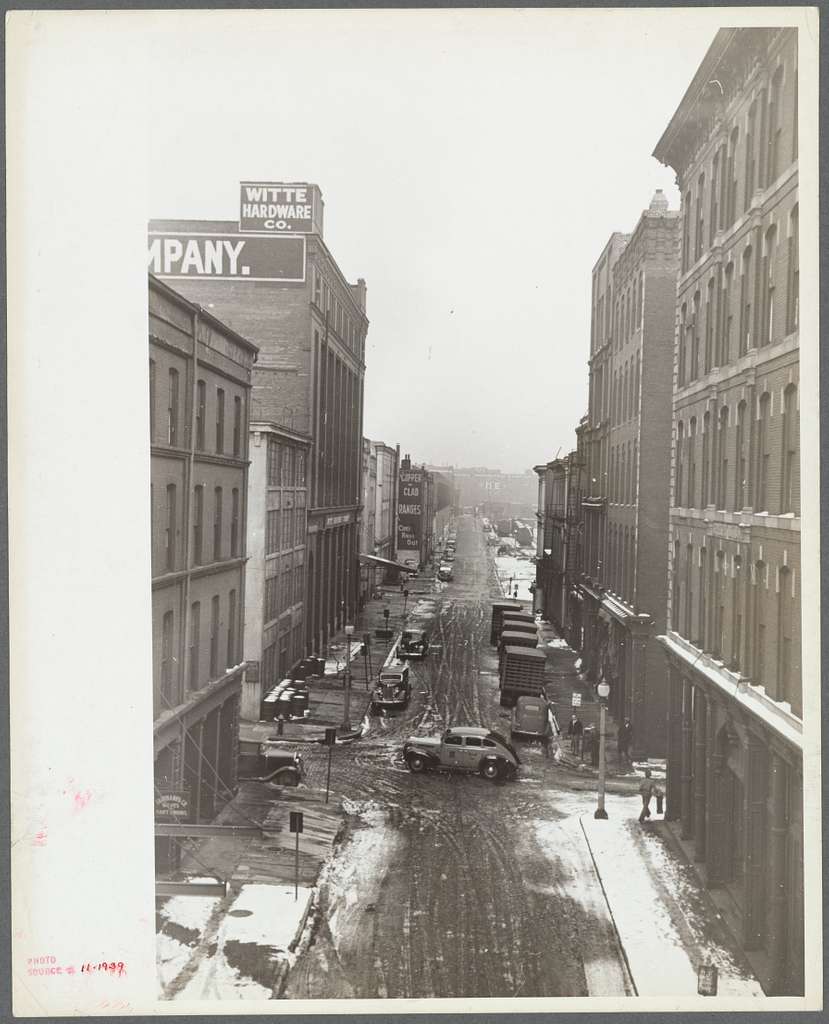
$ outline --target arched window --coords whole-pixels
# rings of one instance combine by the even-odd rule
[[[798,435],[799,420],[797,406],[797,388],[793,383],[786,387],[783,395],[781,491],[781,512],[799,514],[799,450]]]
[[[177,703],[175,689],[176,680],[175,661],[173,653],[174,649],[174,611],[168,611],[163,616],[162,625],[160,689],[162,710],[166,710]]]
[[[722,171],[723,149],[721,145],[713,156],[710,192],[709,227],[709,247],[713,246],[715,236],[719,226],[719,194],[722,184]]]
[[[684,424],[680,420],[677,425],[677,431],[675,451],[675,476],[674,505],[677,507],[683,507],[684,459]]]
[[[697,192],[695,226],[695,242],[694,255],[695,261],[699,260],[702,254],[704,237],[704,199],[705,177],[704,173],[699,176],[697,188]]]
[[[681,262],[681,272],[684,273],[688,270],[691,249],[690,241],[693,211],[693,191],[689,189],[685,198],[682,239]]]
[[[755,189],[756,179],[756,166],[755,137],[757,113],[757,104],[755,100],[750,106],[747,119],[745,145],[745,179],[744,208],[748,209]]]
[[[740,314],[739,355],[742,356],[752,348],[752,317],[753,307],[752,303],[754,282],[752,276],[752,251],[750,245],[743,251],[741,266],[740,291]]]
[[[718,439],[719,468],[718,477],[718,493],[716,507],[723,510],[727,508],[727,484],[728,462],[728,432],[729,410],[725,405],[720,412]]]
[[[168,435],[167,440],[169,445],[174,446],[178,446],[179,396],[179,374],[177,369],[170,368],[168,376],[169,383],[168,390]]]
[[[683,634],[686,639],[692,640],[692,621],[693,599],[692,580],[693,558],[693,548],[690,543],[686,547],[685,579],[684,612],[684,625]]]
[[[726,226],[732,225],[737,217],[737,183],[738,173],[737,166],[739,143],[739,128],[735,127],[730,135],[727,165],[727,209]]]
[[[711,485],[711,420],[710,413],[706,411],[703,417],[702,438],[702,461],[701,484],[701,507],[705,508],[709,503],[712,492]]]
[[[746,402],[742,401],[738,404],[735,427],[735,491],[734,508],[738,511],[746,506],[748,492],[748,468],[749,464],[747,439],[746,434],[747,419]]]
[[[782,65],[777,68],[773,77],[768,95],[767,118],[767,144],[768,148],[767,169],[767,186],[776,181],[779,171],[781,124],[780,119],[780,99],[783,75],[783,69]]]
[[[733,560],[731,627],[731,668],[736,671],[740,669],[742,647],[743,625],[742,596],[743,592],[742,561],[740,554],[735,554]]]
[[[774,342],[775,290],[776,242],[776,227],[772,226],[766,233],[764,240],[764,252],[762,290],[763,303],[761,345],[766,345]]]
[[[626,503],[627,499],[626,487],[627,477],[627,462],[626,449],[624,445],[621,446],[621,467],[620,474],[619,499],[622,504]]]
[[[724,551],[720,550],[716,552],[716,568],[712,582],[713,610],[714,622],[709,646],[714,656],[719,659],[724,657],[723,643],[724,613],[724,605],[726,598],[725,557]]]
[[[193,516],[193,564],[198,565],[202,563],[203,559],[203,527],[204,505],[204,489],[203,485],[196,485],[194,489]]]
[[[787,335],[799,329],[799,208],[797,204],[792,210],[790,218],[789,227],[787,262],[788,267],[786,305]]]
[[[639,412],[640,386],[640,357],[638,351],[635,358],[634,398],[634,414],[638,416]]]
[[[223,490],[221,486],[214,489],[213,555],[213,562],[221,561],[222,556],[222,538]]]
[[[693,308],[692,321],[690,329],[691,338],[690,339],[690,366],[689,379],[693,381],[699,376],[699,346],[700,324],[700,294],[698,290],[694,295],[693,300]]]
[[[189,664],[189,675],[188,686],[191,691],[199,689],[200,657],[200,619],[201,607],[200,602],[196,601],[191,604],[190,627]]]
[[[697,443],[696,432],[697,422],[696,417],[692,417],[689,422],[689,428],[687,440],[688,454],[687,462],[688,468],[687,506],[692,508],[696,507],[696,449]]]
[[[204,450],[205,446],[205,428],[206,406],[206,382],[201,379],[197,381],[196,410],[196,443],[195,445],[197,450]]]
[[[671,629],[677,632],[679,631],[680,613],[680,541],[675,539],[673,549],[671,581]]]
[[[711,370],[714,363],[714,334],[715,312],[715,279],[712,275],[708,282],[706,290],[705,340],[704,345],[704,371],[706,375]]]
[[[765,661],[766,647],[766,619],[765,615],[766,607],[765,592],[766,586],[766,564],[759,560],[754,567],[752,628],[753,632],[752,655],[752,678],[756,684],[761,685],[765,683],[767,676]]]
[[[687,320],[687,306],[683,304],[680,311],[680,322],[677,342],[678,350],[677,386],[681,387],[685,385],[686,379],[686,342]]]
[[[768,512],[769,497],[768,492],[768,477],[770,454],[769,434],[770,418],[770,403],[771,399],[769,393],[765,392],[759,399],[757,423],[757,463],[754,512]]]
[[[729,363],[733,349],[732,337],[733,333],[733,296],[734,290],[733,286],[734,268],[733,263],[729,263],[724,270],[722,278],[722,287],[720,303],[721,319],[721,325],[719,341],[719,350],[717,365],[721,367]]]
[[[177,568],[176,557],[177,507],[176,496],[176,484],[169,484],[166,488],[166,496],[167,500],[166,511],[165,544],[165,564],[167,571],[173,571]]]
[[[631,502],[635,505],[638,501],[638,442],[634,439],[633,446],[633,453],[631,463],[631,475],[632,479],[631,488]]]
[[[707,576],[707,550],[703,545],[698,552],[698,612],[695,645],[702,649],[706,649],[706,627],[707,605],[706,607],[708,585]]]
[[[777,673],[777,699],[794,705],[793,694],[794,675],[793,668],[793,625],[792,606],[793,576],[787,566],[781,566],[778,576],[777,615],[777,652],[778,656]]]

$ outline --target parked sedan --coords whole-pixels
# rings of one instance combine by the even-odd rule
[[[447,729],[441,737],[409,737],[403,748],[403,757],[412,773],[428,770],[455,770],[479,774],[494,781],[515,775],[520,762],[517,752],[507,739],[497,732],[485,728],[466,726],[455,726]]]

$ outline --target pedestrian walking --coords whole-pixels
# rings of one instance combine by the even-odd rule
[[[571,752],[577,756],[581,756],[583,732],[584,726],[574,711],[571,717],[567,733],[571,743]]]
[[[639,788],[639,791],[642,798],[642,808],[638,820],[642,823],[651,816],[650,805],[651,800],[654,795],[656,788],[651,778],[651,768],[645,768],[645,776]]]
[[[632,725],[629,718],[625,718],[621,727],[619,728],[617,736],[617,743],[618,755],[620,764],[626,762],[630,763],[630,746],[632,739]]]

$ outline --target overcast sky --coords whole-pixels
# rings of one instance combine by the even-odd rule
[[[678,206],[674,175],[650,155],[721,23],[722,12],[598,11],[381,12],[274,12],[239,17],[238,31],[217,30],[212,15],[188,19],[185,33],[157,32],[152,53],[149,217],[236,219],[239,180],[308,181],[320,184],[325,202],[325,240],[348,280],[367,279],[370,326],[366,356],[364,433],[429,462],[523,470],[575,445],[574,429],[586,409],[591,268],[612,230],[630,231],[658,187]]]

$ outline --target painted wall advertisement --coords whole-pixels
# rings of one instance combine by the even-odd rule
[[[314,189],[307,184],[255,182],[241,182],[240,187],[240,205],[239,232],[310,233],[314,231]]]
[[[401,469],[399,473],[398,522],[398,552],[420,552],[422,540],[423,502],[423,470]]]
[[[153,230],[151,225],[148,244],[148,266],[150,271],[161,279],[198,279],[284,282],[303,282],[305,278],[305,239],[303,235],[273,237],[265,235],[243,235],[237,232],[205,231]]]

